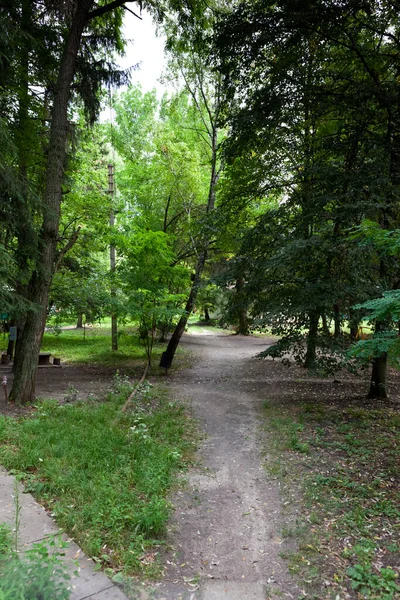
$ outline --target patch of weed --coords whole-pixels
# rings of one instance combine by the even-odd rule
[[[289,498],[295,493],[300,497],[302,519],[309,524],[309,528],[287,527],[287,531],[298,540],[298,550],[287,554],[291,571],[309,585],[309,595],[316,593],[319,599],[341,597],[342,593],[351,597],[390,600],[400,597],[399,579],[400,575],[400,492],[399,485],[400,463],[400,415],[391,409],[383,407],[376,409],[319,403],[289,404],[279,408],[279,417],[275,417],[278,408],[268,401],[265,405],[265,428],[268,433],[266,465],[270,473],[281,479],[281,487]]]
[[[51,512],[59,524],[76,540],[86,553],[107,569],[123,569],[128,573],[157,571],[156,558],[170,510],[168,492],[175,483],[178,469],[183,469],[196,441],[193,424],[181,405],[170,400],[162,390],[147,385],[126,413],[120,410],[126,399],[127,381],[116,381],[116,393],[110,394],[106,402],[91,400],[61,405],[54,401],[41,402],[33,416],[19,420],[3,419],[0,432],[3,442],[0,452],[0,461],[6,467],[22,474],[26,486]]]

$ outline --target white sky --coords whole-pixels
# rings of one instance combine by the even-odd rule
[[[126,49],[126,56],[118,61],[122,68],[128,68],[138,64],[138,69],[132,72],[131,77],[132,83],[140,83],[144,91],[148,91],[156,87],[159,96],[165,91],[165,87],[157,81],[161,75],[165,64],[164,53],[164,39],[156,36],[156,29],[148,12],[143,11],[141,15],[142,19],[141,21],[128,11],[125,11],[124,24],[124,34],[128,42]]]

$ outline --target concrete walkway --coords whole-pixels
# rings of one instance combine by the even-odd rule
[[[128,600],[126,595],[101,572],[94,571],[95,563],[83,553],[79,547],[63,534],[63,539],[69,542],[65,554],[65,561],[71,576],[69,584],[71,592],[70,600]],[[50,535],[59,534],[60,530],[56,524],[47,514],[43,507],[39,505],[29,493],[25,493],[22,485],[18,483],[19,503],[21,507],[19,533],[19,547],[21,551],[30,547],[36,542],[42,542]],[[0,466],[0,523],[7,523],[13,531],[15,528],[15,501],[16,489],[15,479]]]

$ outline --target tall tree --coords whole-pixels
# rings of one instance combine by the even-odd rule
[[[162,358],[161,365],[170,366],[187,324],[190,315],[194,308],[203,273],[216,232],[213,226],[213,215],[216,204],[217,186],[223,165],[219,157],[219,151],[221,139],[219,119],[222,102],[223,78],[222,74],[212,70],[208,60],[210,49],[211,34],[215,19],[215,7],[209,5],[201,15],[193,12],[183,27],[173,21],[169,22],[166,27],[168,38],[167,46],[171,56],[171,70],[177,77],[182,79],[193,100],[198,112],[199,122],[198,134],[207,146],[209,157],[209,179],[207,199],[204,218],[202,225],[202,238],[194,273],[190,292],[186,302],[185,309],[170,339]]]
[[[51,106],[49,113],[49,129],[47,147],[47,160],[43,175],[44,183],[41,201],[41,220],[36,239],[36,257],[26,288],[26,297],[34,308],[27,313],[19,342],[14,368],[15,372],[11,397],[18,402],[24,403],[32,399],[34,395],[37,361],[46,318],[49,287],[59,255],[68,248],[68,243],[61,251],[57,248],[69,126],[68,113],[72,93],[77,91],[83,99],[89,117],[93,119],[99,106],[98,93],[100,84],[111,76],[113,72],[108,66],[104,54],[101,58],[100,48],[112,48],[122,51],[123,46],[119,32],[121,24],[121,7],[125,2],[118,0],[99,6],[92,0],[80,0],[74,3],[44,5],[48,12],[42,12],[41,4],[31,3],[31,13],[26,18],[27,29],[32,22],[41,25],[41,31],[47,30],[56,37],[55,51],[51,53],[56,77],[52,84],[48,100]],[[43,50],[48,37],[43,40],[35,39]],[[38,60],[36,64],[45,69],[44,63]],[[83,35],[86,28],[90,35]],[[39,22],[38,13],[42,14]],[[23,2],[22,11],[26,8]]]
[[[315,363],[319,316],[333,316],[338,334],[341,320],[355,301],[365,299],[377,285],[382,289],[397,277],[393,265],[366,261],[345,231],[368,215],[382,222],[396,223],[398,199],[397,165],[398,29],[391,6],[379,7],[373,2],[336,4],[319,2],[295,3],[284,0],[277,3],[241,3],[231,15],[222,19],[218,41],[220,68],[226,74],[227,92],[231,102],[227,119],[232,128],[229,156],[245,155],[249,159],[246,167],[249,197],[273,189],[280,193],[280,208],[275,214],[276,229],[272,232],[271,247],[253,245],[251,250],[257,257],[256,265],[264,264],[266,290],[270,290],[260,314],[269,314],[289,328],[302,315],[302,326],[308,325],[306,365]],[[267,215],[260,223],[252,240],[260,240],[262,224],[270,230]],[[263,288],[259,280],[258,292],[262,298]],[[282,312],[277,304],[278,297],[282,298]],[[362,268],[353,266],[357,256]],[[260,271],[256,268],[253,275],[259,279]]]

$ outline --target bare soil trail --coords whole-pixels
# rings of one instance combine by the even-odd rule
[[[206,434],[206,439],[200,444],[199,455],[201,467],[190,474],[187,488],[179,492],[174,499],[175,510],[169,532],[169,542],[174,550],[166,558],[167,563],[164,581],[155,596],[169,600],[187,599],[218,600],[265,600],[269,598],[298,598],[297,586],[288,573],[286,564],[279,554],[283,551],[281,505],[277,481],[270,481],[262,465],[259,435],[265,386],[260,384],[261,362],[253,357],[273,341],[264,338],[211,334],[204,329],[204,335],[185,335],[183,342],[184,347],[194,352],[192,368],[181,371],[169,378],[168,385],[171,395],[190,402],[195,417]]]

